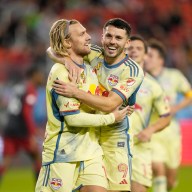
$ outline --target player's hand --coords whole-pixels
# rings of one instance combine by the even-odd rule
[[[115,122],[121,122],[126,116],[128,112],[128,105],[127,107],[121,110],[117,109],[114,111],[113,111],[115,118]]]
[[[135,109],[135,105],[131,105],[133,106],[128,106],[128,116],[129,116],[133,113]]]
[[[136,138],[135,140],[138,140],[138,142],[146,142],[150,141],[153,131],[152,133],[150,129],[145,129],[143,130],[133,137],[137,137]]]
[[[53,84],[53,88],[55,91],[57,93],[66,97],[75,97],[74,94],[77,89],[78,89],[76,84],[72,83],[73,82],[66,83],[60,80],[55,80]]]
[[[83,70],[83,69],[79,67],[75,64],[74,63],[69,57],[65,57],[64,60],[65,58],[65,66],[69,72],[69,76],[68,77],[71,82],[75,83],[79,83],[80,81],[81,74]]]

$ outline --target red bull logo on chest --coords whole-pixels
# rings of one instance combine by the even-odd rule
[[[112,86],[113,86],[117,85],[119,77],[111,74],[110,75],[108,78],[108,83]]]

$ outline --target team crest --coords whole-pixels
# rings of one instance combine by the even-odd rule
[[[53,190],[57,190],[61,188],[62,184],[62,180],[57,178],[52,178],[50,181],[50,185]]]
[[[128,78],[127,82],[127,86],[131,86],[134,85],[135,81],[133,78]]]
[[[128,168],[128,166],[124,163],[122,163],[118,165],[118,168],[119,172],[123,172],[124,173],[122,178],[125,178],[127,174]]]
[[[108,79],[108,83],[112,86],[113,86],[117,85],[118,81],[118,76],[117,76],[110,74],[109,78]]]

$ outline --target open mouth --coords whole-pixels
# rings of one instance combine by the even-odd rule
[[[117,48],[110,46],[108,47],[107,47],[109,54],[114,54],[116,52]]]

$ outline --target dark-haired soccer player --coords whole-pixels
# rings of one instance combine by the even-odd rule
[[[145,73],[145,76],[136,96],[136,102],[135,109],[134,113],[130,117],[130,124],[133,135],[133,150],[132,173],[132,183],[131,187],[133,192],[147,192],[147,190],[152,184],[152,160],[151,153],[150,140],[153,134],[154,133],[161,130],[166,127],[169,123],[171,119],[170,114],[170,110],[168,102],[166,100],[165,94],[163,90],[157,81],[151,76],[147,73]],[[131,36],[130,40],[130,45],[127,52],[129,56],[139,64],[143,69],[147,51],[147,46],[145,40],[140,36]],[[159,116],[153,124],[149,125],[149,120],[151,115],[155,110]]]
[[[170,125],[164,130],[156,134],[152,138],[153,160],[154,184],[154,192],[166,192],[174,187],[176,183],[176,176],[177,170],[179,166],[181,157],[181,137],[179,127],[179,125],[174,116],[176,112],[189,105],[192,101],[192,90],[190,84],[180,71],[176,69],[172,69],[164,67],[166,55],[166,52],[163,44],[157,40],[153,40],[149,42],[148,49],[148,55],[145,66],[147,71],[161,84],[164,89],[166,93],[171,106],[171,112],[173,117]],[[181,93],[184,97],[179,103],[176,103],[177,93]]]

